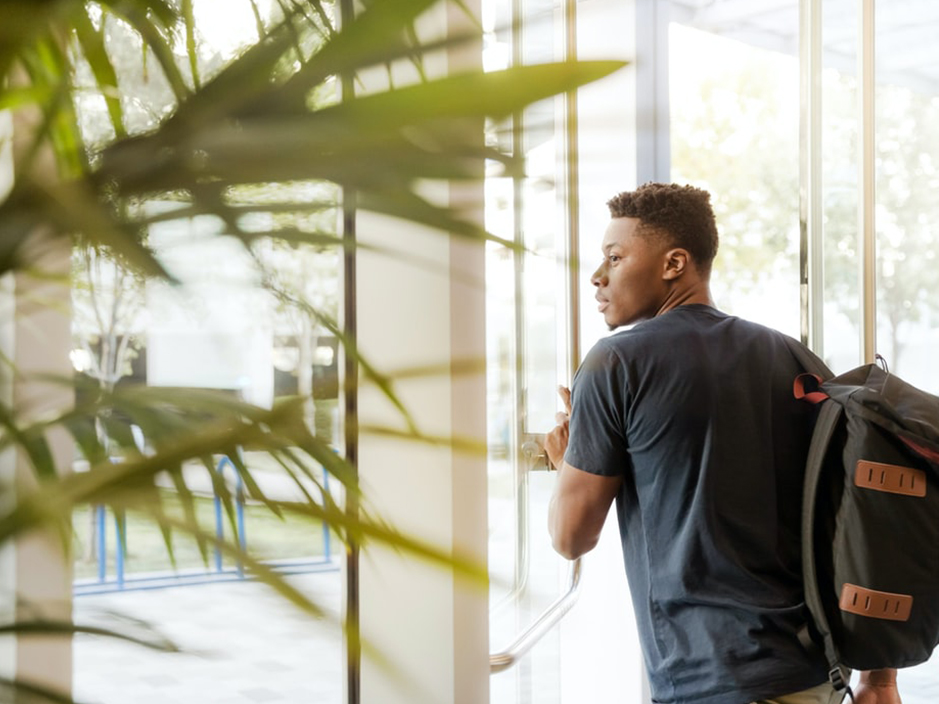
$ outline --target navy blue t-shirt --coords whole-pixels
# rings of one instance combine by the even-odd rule
[[[589,353],[574,379],[567,463],[583,471],[625,479],[616,502],[628,580],[655,703],[741,704],[807,689],[827,681],[826,664],[820,653],[805,651],[795,634],[807,622],[801,580],[800,526],[802,481],[809,437],[809,407],[793,398],[792,383],[801,370],[781,333],[701,305],[685,305],[600,341]]]

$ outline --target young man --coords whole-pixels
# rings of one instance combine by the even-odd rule
[[[609,201],[612,218],[602,243],[603,261],[592,277],[600,312],[611,330],[628,324],[636,326],[599,341],[588,354],[574,380],[573,394],[561,389],[568,411],[546,440],[545,449],[559,474],[548,523],[556,551],[572,560],[593,548],[615,498],[629,583],[654,702],[709,704],[829,704],[841,700],[829,683],[824,656],[801,646],[797,633],[807,621],[801,585],[800,528],[801,488],[809,435],[809,408],[793,398],[792,383],[800,368],[781,333],[719,312],[712,301],[708,279],[719,240],[708,192],[688,186],[649,184]],[[894,671],[863,673],[856,704],[899,704]]]

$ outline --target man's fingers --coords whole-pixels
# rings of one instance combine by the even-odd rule
[[[548,459],[555,468],[559,468],[564,456],[568,442],[568,435],[565,419],[565,422],[554,428],[545,436],[543,446]],[[557,414],[562,417],[565,414]]]
[[[558,387],[558,392],[561,397],[568,415],[571,413],[571,393],[570,389],[562,385]]]
[[[569,422],[569,417],[567,413],[561,412],[557,412],[555,418],[557,425],[563,425]]]

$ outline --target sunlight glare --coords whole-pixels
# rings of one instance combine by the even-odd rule
[[[250,0],[198,0],[192,4],[195,24],[203,40],[210,46],[224,56],[230,56],[235,53],[242,47],[258,39],[257,24]],[[267,20],[271,12],[271,0],[254,0],[262,19]]]

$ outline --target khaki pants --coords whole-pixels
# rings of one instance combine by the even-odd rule
[[[762,700],[752,704],[841,704],[844,695],[837,692],[830,683],[825,683],[816,687],[810,689],[769,700]]]

